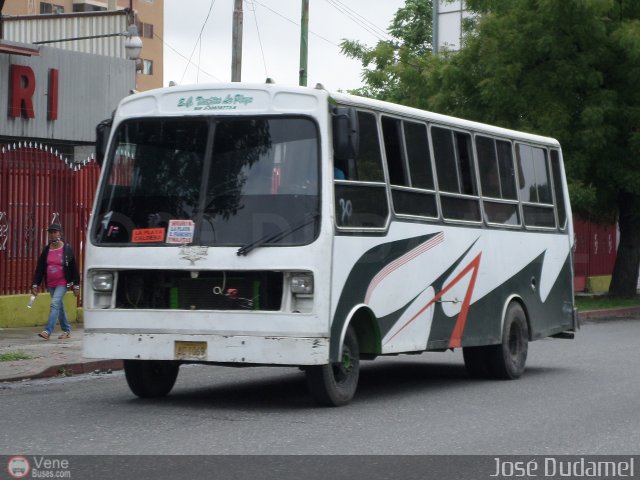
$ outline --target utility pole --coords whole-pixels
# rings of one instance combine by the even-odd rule
[[[440,0],[433,0],[432,25],[432,52],[437,55],[439,48],[438,49],[439,40],[439,6]]]
[[[309,12],[309,0],[302,0],[301,15],[301,26],[300,49],[299,86],[307,86],[307,74],[308,52],[308,34]]]
[[[231,82],[241,82],[242,57],[242,47],[243,25],[243,0],[235,0],[234,4],[232,36],[232,55],[231,78]]]

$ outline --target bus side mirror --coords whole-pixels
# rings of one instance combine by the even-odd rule
[[[358,155],[359,140],[358,135],[358,119],[356,109],[352,107],[335,107],[332,111],[333,143],[334,153],[334,159],[341,160],[355,159]]]
[[[96,140],[95,144],[96,152],[96,161],[100,167],[102,166],[106,152],[107,143],[109,138],[110,133],[112,124],[112,119],[107,119],[100,122],[96,127]]]

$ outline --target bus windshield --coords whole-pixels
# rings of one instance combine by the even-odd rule
[[[245,117],[223,118],[198,117],[193,119],[177,119],[161,118],[128,120],[119,125],[113,140],[104,183],[99,193],[93,237],[94,243],[128,245],[182,243],[169,239],[171,227],[181,223],[193,226],[182,242],[210,246],[244,246],[251,244],[306,245],[317,237],[319,222],[319,147],[317,126],[311,119],[303,117]]]

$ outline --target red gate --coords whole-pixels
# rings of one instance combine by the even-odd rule
[[[576,291],[584,291],[587,277],[612,274],[616,256],[617,248],[616,236],[617,228],[615,224],[597,224],[574,217],[575,246],[574,259],[574,286]]]
[[[0,295],[21,294],[29,291],[38,256],[47,240],[47,225],[54,222],[62,224],[64,239],[73,247],[82,272],[85,234],[100,170],[95,161],[88,161],[81,164],[72,164],[56,151],[44,145],[23,142],[10,145],[0,145]]]

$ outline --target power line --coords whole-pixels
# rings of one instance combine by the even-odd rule
[[[331,0],[336,3],[340,5],[361,19],[368,24],[374,29],[378,31],[383,36],[389,37],[389,36],[386,30],[379,27],[357,12],[350,7],[339,0]]]
[[[161,37],[154,32],[154,37],[158,38],[161,42],[162,40],[163,45],[167,47],[179,56],[184,59],[190,64],[196,65],[192,62],[185,56],[184,55],[169,44]],[[222,82],[222,80],[218,77],[202,69],[200,69],[201,72],[217,81]]]
[[[259,42],[265,73],[265,77],[269,77],[268,73],[266,61],[262,42],[259,28],[257,19],[257,15],[256,11],[255,6],[252,1],[248,0],[247,1],[248,5],[251,5],[251,11],[253,11],[255,24]]]
[[[391,39],[387,32],[378,27],[360,14],[338,0],[324,0],[330,5],[359,26],[380,40],[387,41]]]
[[[211,12],[216,0],[212,0],[206,17],[201,28],[198,38],[189,58],[182,77],[180,82],[181,84],[186,74],[189,64],[191,64],[191,59],[197,47],[198,43],[200,43],[202,38],[202,34],[210,16]],[[197,67],[199,70],[199,63]]]
[[[257,0],[253,0],[253,3],[257,4],[268,10],[287,21],[300,28],[300,24],[288,18],[267,6]],[[312,31],[309,32],[317,37],[334,46],[339,47],[341,46],[332,41]]]

